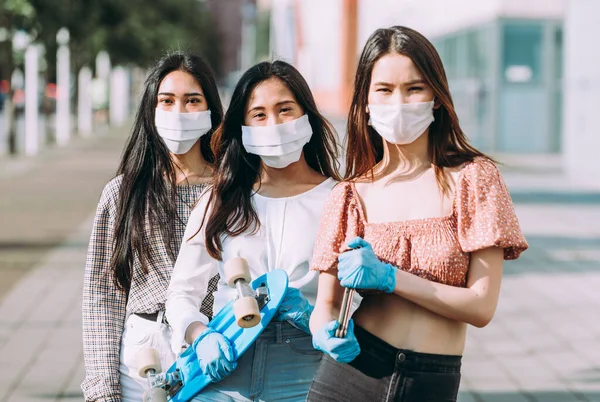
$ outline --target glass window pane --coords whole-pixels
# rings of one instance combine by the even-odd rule
[[[542,38],[543,33],[541,24],[505,24],[503,32],[503,76],[506,83],[535,83],[541,81],[541,60]]]

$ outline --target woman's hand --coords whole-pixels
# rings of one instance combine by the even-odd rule
[[[388,293],[392,293],[396,285],[396,270],[398,269],[390,264],[384,263],[378,259],[369,243],[360,237],[357,237],[348,243],[348,247],[353,249],[340,254],[338,258],[338,278],[342,286],[355,289],[375,289]]]

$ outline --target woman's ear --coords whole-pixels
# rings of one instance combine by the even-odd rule
[[[365,110],[368,115],[370,113],[368,105],[366,107],[365,105]]]
[[[433,109],[438,109],[441,105],[441,104],[437,98],[434,98],[434,105]]]

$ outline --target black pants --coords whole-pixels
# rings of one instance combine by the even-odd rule
[[[338,363],[325,354],[313,380],[307,399],[312,402],[353,402],[378,402],[382,401],[409,402],[456,402],[460,380],[461,356],[455,356],[419,353],[395,348],[360,327],[355,326],[355,333],[362,351],[355,360],[348,364]]]

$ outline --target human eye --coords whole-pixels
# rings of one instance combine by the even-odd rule
[[[389,93],[391,92],[389,88],[384,87],[380,87],[376,89],[376,92]]]
[[[199,98],[191,98],[186,102],[193,104],[198,104],[202,102],[203,101]]]
[[[167,98],[159,98],[159,103],[166,105],[171,105],[173,103],[171,99]]]
[[[409,89],[410,92],[415,92],[422,91],[424,88],[421,86],[411,86]]]

